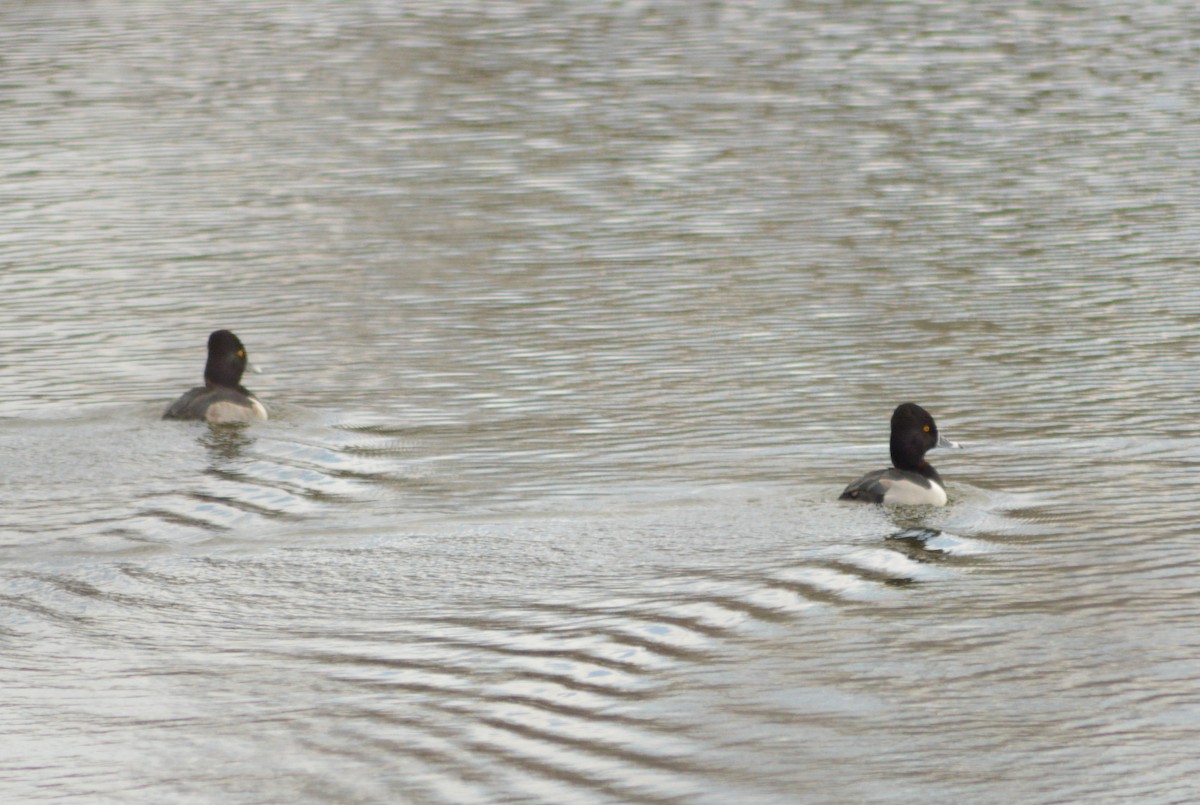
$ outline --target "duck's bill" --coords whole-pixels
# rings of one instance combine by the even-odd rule
[[[962,449],[963,445],[960,443],[952,441],[944,436],[939,434],[939,438],[936,447],[939,448]]]
[[[246,370],[256,374],[261,374],[262,370],[259,366],[253,363],[247,362],[246,366]]]

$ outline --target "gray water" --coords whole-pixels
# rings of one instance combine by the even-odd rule
[[[1200,798],[1200,594],[1196,516],[1200,207],[1200,57],[1192,3],[353,3],[99,2],[0,3],[0,799],[105,802],[1181,802]],[[887,463],[887,417],[905,399],[923,403],[966,451],[931,453],[949,487],[950,506],[891,510],[835,502],[848,480]],[[159,421],[168,402],[200,380],[208,331],[233,328],[264,372],[246,379],[274,417],[248,429]]]

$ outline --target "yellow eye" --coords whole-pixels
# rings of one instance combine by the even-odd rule
[[[930,427],[929,425],[925,425],[924,427],[923,425],[923,432],[928,433],[930,432]]]
[[[244,350],[238,350],[236,354],[240,358],[244,358],[245,354]],[[928,427],[926,427],[926,430],[928,430]]]

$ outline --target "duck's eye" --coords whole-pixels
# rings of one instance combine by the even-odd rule
[[[930,432],[930,426],[928,425],[924,425],[923,428],[923,432],[928,433]]]
[[[243,350],[238,350],[236,354],[237,354],[237,357],[241,358],[245,358],[245,351]],[[928,427],[926,427],[926,430],[928,430]]]

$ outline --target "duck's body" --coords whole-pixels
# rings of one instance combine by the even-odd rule
[[[915,472],[899,470],[894,467],[869,473],[849,485],[838,499],[898,505],[917,505],[924,504],[944,506],[948,499],[944,487],[936,471],[928,477]]]
[[[936,469],[923,458],[926,452],[937,447],[959,447],[956,443],[939,436],[935,421],[923,408],[913,403],[905,403],[895,409],[891,422],[890,452],[894,466],[866,474],[846,487],[838,499],[894,505],[945,505],[948,499],[942,480]]]
[[[200,420],[215,424],[260,421],[268,420],[267,410],[255,395],[239,384],[241,377],[248,365],[246,351],[238,337],[228,330],[218,330],[211,334],[208,341],[208,357],[205,369],[205,385],[191,389],[172,404],[163,415],[164,419]]]
[[[268,419],[268,413],[262,403],[250,392],[243,387],[230,388],[218,386],[199,386],[190,390],[180,397],[163,415],[163,419],[203,420],[213,424],[220,424],[238,422],[264,421]]]

